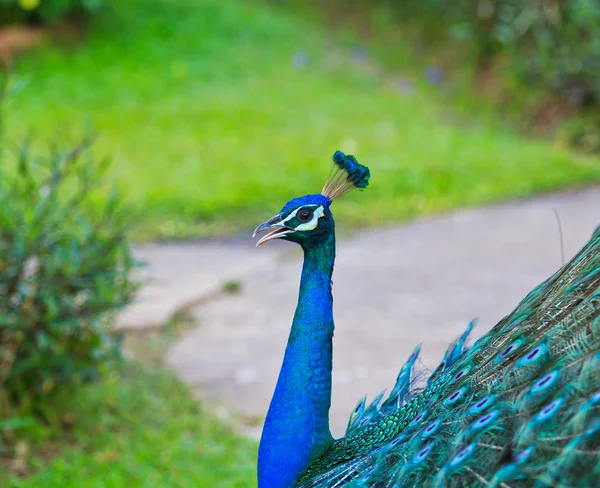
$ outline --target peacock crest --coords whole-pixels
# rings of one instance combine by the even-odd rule
[[[367,187],[370,176],[369,168],[358,163],[355,157],[351,155],[346,155],[341,151],[337,150],[333,156],[333,165],[329,175],[321,192],[322,195],[328,198],[330,202],[339,197],[356,188],[363,189]]]
[[[334,164],[321,195],[310,195],[289,201],[282,212],[257,229],[275,228],[270,234],[301,244],[305,254],[298,304],[275,393],[268,412],[259,450],[259,488],[318,487],[483,487],[506,488],[529,487],[600,487],[600,226],[589,241],[566,265],[528,294],[513,311],[473,345],[468,340],[473,324],[468,324],[464,333],[449,345],[443,359],[424,384],[414,379],[423,375],[415,368],[420,349],[418,345],[401,369],[388,396],[381,394],[368,404],[363,397],[351,412],[345,437],[334,440],[329,432],[328,415],[330,405],[333,325],[331,282],[335,253],[334,225],[329,203],[354,188],[366,188],[371,173],[354,158],[339,151],[333,155]],[[288,219],[292,212],[311,222],[309,226]]]

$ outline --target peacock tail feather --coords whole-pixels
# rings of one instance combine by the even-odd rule
[[[599,227],[591,239],[571,261],[527,295],[514,311],[470,347],[466,343],[473,324],[448,349],[441,363],[423,387],[418,385],[415,364],[419,351],[418,346],[401,369],[396,382],[387,398],[381,395],[368,405],[364,397],[352,412],[345,437],[337,440],[305,470],[296,487],[503,487],[600,487],[600,231]]]

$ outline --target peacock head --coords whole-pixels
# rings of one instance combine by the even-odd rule
[[[313,194],[295,198],[286,203],[279,213],[256,228],[253,237],[260,232],[270,230],[255,244],[258,246],[270,240],[279,238],[305,245],[310,242],[321,239],[333,231],[334,227],[334,222],[330,207],[333,200],[356,188],[363,189],[367,187],[370,175],[369,168],[360,164],[353,155],[346,155],[340,151],[336,151],[333,156],[333,167],[320,194]]]

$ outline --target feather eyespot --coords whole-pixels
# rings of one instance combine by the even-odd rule
[[[520,359],[518,365],[526,365],[534,362],[541,358],[545,352],[546,348],[545,345],[538,345],[527,354]]]
[[[534,450],[534,446],[529,446],[529,447],[521,451],[516,457],[516,462],[519,464],[525,462],[530,457]]]
[[[395,439],[390,443],[390,447],[393,447],[402,442],[406,440],[407,436],[405,433],[402,433]]]
[[[366,398],[362,398],[357,404],[353,412],[355,414],[356,414],[361,411],[364,407],[365,402]]]
[[[475,445],[474,444],[470,444],[462,450],[454,457],[450,463],[453,467],[461,463],[466,459],[468,458],[470,454],[474,451],[475,447]]]
[[[484,427],[490,424],[499,416],[499,412],[497,409],[486,414],[480,418],[472,425],[472,429],[476,430]]]
[[[425,438],[435,433],[440,425],[440,421],[434,421],[425,429],[422,435]]]
[[[521,345],[522,340],[518,340],[509,345],[503,350],[500,353],[496,358],[496,361],[499,361],[505,358]]]
[[[557,411],[563,402],[563,398],[558,398],[549,404],[545,407],[537,414],[535,419],[539,422],[543,421],[553,416]]]
[[[457,373],[455,375],[453,378],[454,383],[456,381],[457,381],[470,371],[470,366],[467,366]]]
[[[408,363],[412,362],[416,357],[419,353],[420,346],[418,346],[411,354],[408,359],[407,362]]]
[[[480,400],[471,407],[470,410],[471,413],[479,413],[489,406],[494,402],[495,396],[491,395]]]
[[[447,405],[455,403],[459,400],[461,399],[464,394],[465,390],[465,388],[460,388],[449,396],[448,396],[444,402]]]
[[[526,356],[526,360],[530,360],[529,361],[535,358],[537,354],[541,351],[541,347],[538,346],[533,350]]]
[[[416,424],[421,422],[426,416],[427,415],[427,411],[423,411],[419,415],[418,414],[412,422],[412,424]]]
[[[414,458],[412,462],[419,463],[426,459],[426,458],[432,449],[433,447],[433,443],[428,443],[424,448],[420,450]]]
[[[558,377],[558,371],[552,371],[536,382],[531,391],[535,393],[542,391],[548,388],[553,385]]]

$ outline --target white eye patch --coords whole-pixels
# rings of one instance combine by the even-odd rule
[[[324,217],[324,207],[320,205],[318,206],[306,206],[300,207],[291,212],[289,216],[285,218],[281,223],[285,225],[289,221],[295,217],[298,211],[302,208],[315,208],[312,219],[308,222],[302,223],[294,228],[298,231],[306,231],[315,229],[318,225],[319,218]]]

